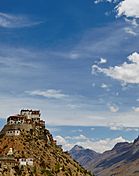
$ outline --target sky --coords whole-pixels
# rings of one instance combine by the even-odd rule
[[[0,0],[0,108],[1,126],[9,115],[18,113],[22,109],[40,109],[43,117],[56,139],[67,149],[78,143],[82,145],[102,152],[113,147],[116,142],[132,141],[138,135],[139,121],[139,50],[138,46],[139,38],[139,0],[58,0],[29,0],[11,0]],[[66,133],[67,128],[71,128],[71,133]],[[73,134],[72,130],[76,131],[80,130],[80,133]],[[103,149],[94,146],[104,145]],[[87,138],[81,144],[82,137]],[[71,140],[70,137],[76,137],[75,141]],[[89,131],[90,136],[84,131]],[[92,133],[89,129],[95,129]],[[92,141],[87,143],[86,140]],[[94,133],[96,129],[98,132]]]

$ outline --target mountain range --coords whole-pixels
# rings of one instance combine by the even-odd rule
[[[105,152],[101,154],[89,149],[85,149],[82,147],[77,145],[72,148],[69,153],[71,154],[71,156],[83,166],[87,169],[93,172],[94,172],[95,176],[139,176],[139,136],[138,138],[134,140],[135,141],[131,143],[125,142],[121,143],[117,143],[113,148],[112,150],[106,151]]]

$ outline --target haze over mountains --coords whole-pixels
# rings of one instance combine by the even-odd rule
[[[75,159],[83,166],[87,169],[92,171],[94,172],[96,176],[138,176],[139,174],[139,137],[136,139],[135,139],[133,143],[124,142],[122,143],[117,143],[112,150],[107,151],[101,154],[100,154],[88,149],[85,149],[79,146],[76,146],[70,150],[70,153],[74,159]]]

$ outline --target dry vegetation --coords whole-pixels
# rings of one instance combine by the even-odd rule
[[[47,138],[45,138],[44,134],[40,134],[40,132],[39,131],[27,132],[22,131],[20,136],[16,137],[16,136],[11,137],[5,136],[5,135],[0,138],[0,155],[2,156],[6,156],[8,151],[9,151],[9,148],[13,148],[14,156],[16,158],[33,158],[34,160],[34,164],[31,168],[31,166],[23,166],[21,167],[17,166],[13,168],[9,168],[6,170],[1,172],[1,175],[12,176],[12,175],[27,176],[43,176],[41,175],[48,176],[89,176],[92,174],[88,172],[83,168],[75,161],[71,158],[69,154],[65,152],[59,147],[55,144],[53,139],[51,135],[47,129],[45,132],[49,137],[50,141],[48,142]]]

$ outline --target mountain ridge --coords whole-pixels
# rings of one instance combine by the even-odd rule
[[[139,174],[139,168],[138,170],[139,162],[139,137],[132,142],[133,143],[125,142],[117,143],[112,149],[101,154],[99,154],[96,158],[95,155],[89,160],[85,165],[84,162],[80,160],[85,158],[82,155],[82,158],[76,158],[79,163],[87,169],[94,172],[95,176],[138,176]],[[73,155],[74,153],[72,152],[72,157],[75,158],[75,155]],[[85,151],[86,151],[84,148],[84,156],[86,156],[86,155]]]
[[[100,154],[92,150],[83,148],[82,146],[75,145],[69,152],[72,157],[80,163],[80,164],[86,168],[87,168],[88,164],[89,163],[91,162],[89,161],[93,159],[91,158],[95,158],[99,157]]]

